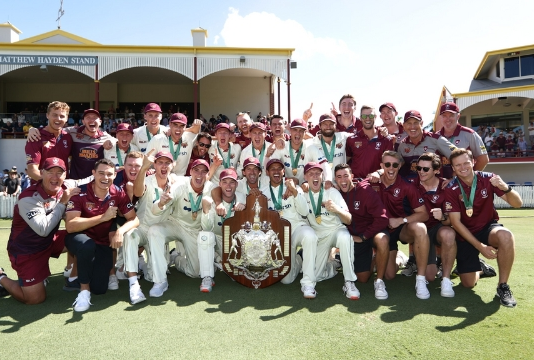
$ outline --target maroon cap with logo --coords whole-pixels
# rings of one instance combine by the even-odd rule
[[[259,129],[263,131],[264,132],[266,132],[266,128],[264,124],[260,122],[254,122],[251,126],[250,124],[249,131],[250,131],[254,129]]]
[[[296,119],[291,122],[290,128],[300,128],[307,129],[307,124],[305,120],[301,119]]]
[[[42,168],[45,170],[49,170],[54,167],[59,167],[64,171],[66,171],[66,167],[64,162],[62,159],[55,157],[50,157],[52,158],[48,158],[45,160]]]
[[[320,169],[321,171],[323,170],[320,164],[316,162],[310,162],[306,164],[304,168],[304,173],[307,173],[309,170],[314,169]]]
[[[152,111],[160,112],[161,113],[162,111],[159,105],[155,103],[150,103],[146,105],[144,109],[144,113],[146,113]]]
[[[133,129],[132,125],[131,125],[127,123],[122,123],[117,126],[116,132],[123,131],[128,131],[133,134]]]
[[[171,160],[172,161],[174,161],[173,157],[170,152],[166,151],[160,151],[155,155],[154,159],[156,160],[162,157],[165,157]]]
[[[379,107],[379,112],[381,112],[381,110],[385,107],[386,107],[394,111],[395,112],[397,112],[396,108],[394,104],[390,102],[387,102],[383,104]]]
[[[169,123],[176,123],[187,124],[187,118],[184,114],[180,113],[174,113],[169,120]]]
[[[210,167],[207,161],[203,159],[197,159],[192,163],[191,168],[192,169],[200,165],[202,165],[206,166],[209,171]]]
[[[83,118],[88,114],[92,113],[97,115],[100,119],[100,115],[99,111],[98,111],[94,109],[89,109],[85,110],[83,114]]]
[[[230,125],[226,123],[221,123],[216,126],[214,131],[216,132],[220,129],[225,129],[229,131],[230,132],[231,132],[230,127]]]
[[[319,123],[323,122],[324,121],[331,121],[335,123],[336,122],[336,118],[331,114],[322,114],[319,119]]]
[[[266,169],[269,169],[270,166],[276,163],[278,163],[282,165],[284,168],[284,162],[283,164],[282,160],[274,158],[275,159],[270,159],[266,166]]]
[[[444,112],[448,112],[455,113],[455,114],[460,112],[459,108],[455,103],[451,102],[447,102],[443,104],[442,104],[440,108],[440,115],[444,113]]]
[[[259,160],[256,158],[251,156],[246,159],[245,160],[243,164],[243,170],[249,165],[253,165],[261,169],[261,166]]]
[[[414,118],[420,121],[422,121],[422,117],[420,113],[418,111],[414,110],[409,110],[409,111],[405,113],[404,120],[404,122],[408,121],[410,118]]]
[[[236,171],[232,168],[229,168],[222,171],[219,178],[220,180],[221,181],[227,178],[230,178],[236,181],[238,179]]]

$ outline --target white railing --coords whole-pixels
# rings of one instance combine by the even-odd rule
[[[11,196],[9,195],[5,196],[2,194],[0,194],[0,218],[13,218],[13,212],[15,204],[17,200],[17,197]]]

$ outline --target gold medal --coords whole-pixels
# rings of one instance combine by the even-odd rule
[[[197,212],[192,212],[192,219],[195,220],[197,219]]]
[[[292,169],[292,172],[295,177],[297,174],[297,169]]]
[[[471,208],[466,208],[466,214],[468,217],[472,217],[473,213],[473,209]]]
[[[281,209],[279,212],[279,216],[282,217],[283,213],[283,212]]]
[[[319,224],[321,224],[322,221],[321,216],[322,215],[319,215],[315,217],[316,222]]]
[[[333,163],[329,163],[330,167],[333,168]]]

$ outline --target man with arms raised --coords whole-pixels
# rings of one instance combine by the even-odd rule
[[[350,225],[352,217],[342,196],[335,188],[323,189],[322,168],[318,163],[309,162],[305,167],[305,178],[309,186],[309,190],[305,195],[308,204],[309,212],[307,218],[309,223],[315,232],[318,239],[315,266],[316,281],[322,281],[333,277],[337,274],[336,267],[328,260],[332,247],[338,248],[343,271],[344,281],[343,291],[348,299],[355,300],[360,299],[360,293],[354,283],[357,279],[354,269],[354,251],[352,238],[345,225]]]
[[[335,167],[335,179],[344,200],[352,217],[347,227],[354,243],[354,270],[360,283],[364,283],[368,281],[372,274],[373,247],[376,251],[376,280],[374,281],[375,297],[381,300],[387,299],[388,295],[384,282],[384,278],[389,256],[389,234],[387,230],[388,220],[385,207],[378,195],[367,181],[353,182],[354,177],[348,164],[341,164]]]
[[[363,128],[359,130],[347,139],[346,146],[347,161],[351,166],[352,175],[356,178],[365,178],[373,172],[379,169],[383,152],[387,150],[393,150],[394,143],[394,139],[389,136],[384,137],[375,126],[375,120],[376,116],[372,107],[365,105],[361,108],[361,116]]]
[[[197,240],[198,242],[198,255],[200,271],[200,276],[202,280],[200,287],[200,292],[211,292],[214,282],[214,262],[219,263],[222,258],[222,225],[227,218],[232,217],[239,204],[246,204],[245,194],[236,191],[237,187],[237,174],[235,170],[231,168],[222,171],[220,177],[219,186],[222,192],[222,205],[226,209],[224,217],[217,215],[215,205],[209,196],[202,199],[202,207],[203,209],[201,223],[203,231],[199,232]]]
[[[49,157],[43,161],[40,173],[40,181],[23,191],[14,209],[14,216],[10,235],[7,247],[8,254],[13,268],[17,273],[19,280],[15,281],[8,278],[1,268],[0,271],[0,290],[4,289],[16,299],[26,304],[37,304],[43,302],[46,298],[45,286],[43,282],[50,274],[48,261],[52,257],[58,258],[64,250],[66,231],[58,231],[59,226],[68,202],[72,196],[80,192],[80,188],[63,189],[62,186],[66,176],[66,165],[62,159],[55,157]]]
[[[448,102],[440,106],[440,116],[443,128],[436,133],[444,137],[455,146],[459,148],[464,148],[470,150],[473,154],[475,162],[474,170],[483,171],[489,161],[489,159],[485,145],[479,134],[471,129],[460,125],[459,120],[461,115],[459,107],[454,102]],[[449,179],[453,177],[453,171],[447,156],[442,156],[443,172],[443,177]]]
[[[191,154],[185,176],[190,176],[190,169],[193,162],[198,159],[202,159],[208,162],[210,161],[208,152],[211,146],[212,140],[212,136],[206,132],[201,132],[196,138]]]
[[[117,140],[113,139],[112,141],[114,144],[112,148],[108,150],[104,150],[104,158],[108,159],[115,163],[116,169],[123,169],[127,154],[133,151],[139,151],[136,145],[132,144],[133,135],[134,131],[131,125],[126,123],[122,123],[117,126],[116,135]]]
[[[339,104],[339,114],[337,111],[333,103],[332,104],[332,114],[337,118],[336,129],[337,132],[347,132],[352,133],[362,128],[362,124],[360,119],[354,116],[354,110],[356,106],[356,101],[351,94],[346,94],[341,97]],[[320,126],[316,125],[310,132],[315,135],[320,130]]]
[[[497,259],[499,270],[499,277],[497,293],[503,306],[510,307],[515,307],[517,303],[507,282],[509,278],[515,255],[515,242],[514,235],[509,230],[498,223],[499,217],[494,205],[494,193],[515,208],[520,208],[523,203],[518,193],[506,184],[499,175],[474,170],[474,158],[470,150],[460,148],[453,151],[449,160],[457,176],[448,185],[446,191],[445,211],[449,214],[450,221],[457,234],[457,266],[462,285],[470,288],[475,286],[480,276],[481,267],[478,257],[480,253],[488,259]]]
[[[170,207],[172,212],[166,221],[152,225],[148,231],[148,237],[154,285],[148,294],[152,297],[161,297],[168,288],[166,271],[168,266],[165,256],[165,244],[171,241],[176,241],[176,253],[171,258],[171,263],[174,262],[177,270],[184,273],[188,276],[195,278],[200,276],[200,268],[198,254],[198,246],[197,237],[201,227],[202,199],[210,194],[212,183],[206,180],[210,167],[206,160],[196,160],[191,166],[191,177],[181,177],[172,187],[170,192],[161,194],[159,200],[155,201],[152,207],[152,212],[156,216],[165,211]]]
[[[171,153],[176,164],[173,169],[173,173],[177,175],[184,175],[187,169],[195,139],[200,128],[200,120],[194,122],[194,132],[186,131],[187,120],[186,116],[180,113],[174,113],[169,120],[169,129],[167,134],[159,134],[153,137],[148,144],[146,148],[146,153],[147,153],[154,149],[156,153],[162,151]]]
[[[268,184],[262,184],[260,191],[268,198],[268,205],[269,209],[278,211],[281,217],[288,220],[291,224],[292,233],[291,236],[291,268],[289,273],[280,281],[285,284],[289,284],[293,282],[302,269],[303,276],[301,283],[301,290],[306,298],[312,299],[316,297],[315,284],[316,284],[315,263],[317,248],[317,236],[313,230],[304,219],[308,214],[308,208],[306,200],[301,188],[296,185],[292,179],[284,179],[284,165],[282,161],[278,159],[271,159],[266,166],[266,170],[270,180]],[[302,245],[303,253],[303,257],[297,256],[297,247]]]
[[[122,244],[123,234],[138,226],[139,222],[134,207],[126,193],[112,183],[115,177],[115,165],[107,159],[101,159],[96,162],[93,172],[94,181],[81,187],[80,193],[72,198],[67,205],[66,222],[66,227],[68,234],[65,241],[67,249],[77,257],[77,266],[78,278],[74,280],[80,284],[80,292],[73,305],[74,311],[81,312],[88,310],[90,306],[91,293],[96,294],[104,294],[108,288],[109,273],[113,266],[112,249],[118,249]],[[117,215],[117,211],[121,212],[128,221],[116,231],[110,242],[109,233],[113,220]]]
[[[416,290],[416,296],[421,299],[427,299],[431,296],[426,285],[425,273],[429,249],[429,240],[424,222],[428,220],[428,213],[425,207],[424,200],[420,195],[414,185],[403,179],[399,175],[399,170],[403,163],[403,158],[399,153],[392,151],[384,151],[381,166],[384,171],[380,178],[379,190],[382,201],[386,208],[389,219],[390,238],[389,245],[390,252],[386,272],[386,279],[393,279],[398,271],[396,260],[399,240],[405,243],[414,244],[414,251],[417,263]]]
[[[150,103],[145,106],[144,111],[144,119],[146,124],[134,130],[134,136],[132,142],[132,144],[136,145],[142,152],[145,152],[148,144],[151,139],[156,135],[166,133],[167,127],[160,125],[161,120],[162,116],[162,112],[160,106],[155,103]]]
[[[285,121],[281,115],[273,115],[270,121],[270,132],[266,137],[266,141],[273,143],[280,139],[285,141],[289,141],[290,135],[284,131],[286,126]]]

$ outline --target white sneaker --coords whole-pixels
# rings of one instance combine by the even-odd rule
[[[303,293],[305,298],[309,299],[313,299],[316,298],[317,293],[314,288],[313,286],[303,286],[302,285],[301,290]]]
[[[69,266],[65,267],[63,275],[68,278],[69,277],[70,277],[73,267],[73,264],[70,264],[70,268]]]
[[[168,283],[169,282],[165,281],[160,283],[155,283],[149,293],[149,296],[152,297],[161,297],[163,294],[168,288]]]
[[[345,281],[345,285],[342,288],[347,298],[351,299],[352,300],[358,300],[360,297],[360,293],[358,289],[356,287],[353,281]]]
[[[83,290],[81,291],[80,291],[74,303],[73,304],[74,311],[79,312],[83,312],[88,310],[91,304],[90,301],[91,295],[89,291],[87,290]]]
[[[139,303],[146,300],[146,298],[142,292],[141,289],[140,285],[138,282],[130,286],[129,292],[130,296],[130,301],[132,305]]]
[[[420,299],[427,299],[431,296],[427,288],[428,283],[423,275],[416,275],[416,283],[415,287],[416,291],[416,296]]]
[[[116,276],[118,280],[128,280],[128,278],[127,273],[119,268],[120,269],[116,269]]]
[[[454,285],[450,279],[448,278],[443,278],[441,282],[441,296],[444,297],[448,297],[450,298],[455,296],[455,293],[453,289],[453,285]]]
[[[210,276],[207,276],[203,278],[200,287],[200,291],[205,293],[210,292],[212,291],[212,287],[216,284]]]
[[[118,290],[119,286],[118,279],[116,275],[110,275],[109,277],[108,286],[108,290]]]
[[[377,279],[374,281],[375,297],[375,298],[380,300],[384,300],[388,298],[388,293],[387,293],[385,284],[383,280],[381,279]]]

